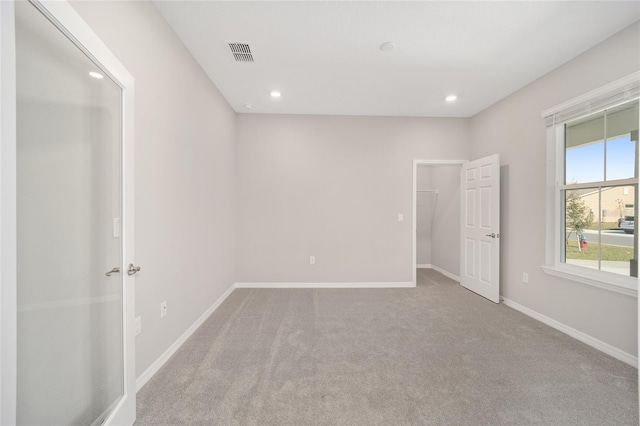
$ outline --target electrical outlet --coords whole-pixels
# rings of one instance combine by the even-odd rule
[[[524,283],[528,283],[529,279],[528,273],[523,273],[522,276],[522,282]]]
[[[136,317],[134,321],[135,335],[136,336],[140,334],[142,330],[141,327],[141,317],[139,316],[140,317]]]
[[[309,258],[309,262],[312,266],[313,265],[316,263],[316,259],[315,256],[310,256]]]
[[[403,222],[404,220],[404,214],[400,213],[398,215],[398,222]]]
[[[164,318],[166,316],[167,312],[167,302],[165,301],[161,303],[160,308],[160,318]]]

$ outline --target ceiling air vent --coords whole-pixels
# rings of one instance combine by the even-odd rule
[[[254,62],[254,58],[249,43],[245,42],[226,42],[230,49],[231,53],[233,57],[236,62]]]

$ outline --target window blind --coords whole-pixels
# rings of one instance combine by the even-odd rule
[[[635,99],[640,98],[640,72],[637,72],[600,88],[561,104],[543,111],[542,116],[545,120],[547,128],[549,127],[595,113],[615,106]]]

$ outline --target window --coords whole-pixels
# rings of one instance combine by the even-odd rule
[[[638,179],[636,164],[636,154],[639,116],[638,101],[635,100],[564,124],[564,155],[565,181],[559,188],[560,198],[564,200],[564,210],[563,221],[566,238],[560,249],[561,258],[566,263],[621,275],[637,277],[636,235],[634,222],[617,221],[627,215],[636,215],[626,206],[633,206],[637,197]]]
[[[628,294],[637,295],[638,259],[637,199],[638,195],[638,133],[640,118],[640,73],[636,73],[615,87],[615,83],[606,88],[607,93],[591,93],[557,108],[548,115],[543,114],[548,120],[548,150],[547,263],[543,269],[548,273]],[[600,108],[594,108],[600,102]]]

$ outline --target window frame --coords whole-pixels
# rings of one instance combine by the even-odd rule
[[[564,211],[562,192],[575,186],[565,184],[565,127],[566,123],[585,116],[594,114],[621,104],[640,99],[637,88],[640,84],[640,72],[638,72],[569,101],[544,111],[541,116],[547,119],[546,141],[547,145],[546,186],[546,259],[542,269],[546,274],[638,298],[638,277],[625,276],[613,273],[565,263],[563,259],[564,253],[561,248],[565,240],[563,236],[564,227],[563,223]],[[628,185],[639,185],[637,176],[632,179],[626,179],[607,182],[607,186]],[[591,105],[594,100],[608,97],[612,99],[617,96],[617,100],[592,110]],[[591,183],[583,185],[577,185],[576,190],[581,186],[598,187],[600,183]],[[639,237],[640,232],[635,232],[635,238]],[[563,117],[556,122],[557,116]],[[629,90],[630,85],[636,90]],[[639,164],[635,166],[640,170]]]

